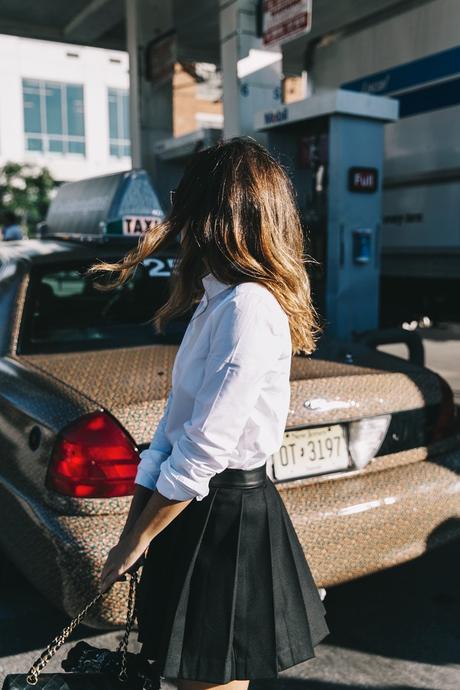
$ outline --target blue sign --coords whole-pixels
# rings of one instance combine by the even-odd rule
[[[428,56],[342,84],[341,89],[369,93],[375,95],[386,95],[398,99],[400,104],[399,111],[400,118],[444,108],[460,104],[460,47],[456,47]]]

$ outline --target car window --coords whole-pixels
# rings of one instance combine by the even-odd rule
[[[156,311],[168,299],[171,261],[161,258],[149,258],[138,266],[133,276],[123,285],[109,291],[99,291],[94,286],[95,277],[85,277],[84,273],[89,264],[79,262],[37,268],[32,272],[17,351],[22,354],[63,352],[122,347],[159,343],[179,344],[195,307],[184,316],[171,320],[165,325],[164,334],[157,334],[152,323],[148,323]]]

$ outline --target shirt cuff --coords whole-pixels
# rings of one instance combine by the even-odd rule
[[[167,498],[175,500],[189,500],[194,498],[199,501],[203,500],[209,493],[209,482],[210,476],[207,481],[202,478],[198,481],[193,480],[176,471],[172,466],[170,460],[171,456],[162,463],[156,485],[157,491]]]
[[[140,453],[140,461],[137,467],[137,471],[134,482],[152,490],[155,488],[160,470],[160,465],[168,456],[170,452],[156,450],[152,450],[148,448]]]

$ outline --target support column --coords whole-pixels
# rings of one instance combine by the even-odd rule
[[[242,135],[257,136],[254,127],[254,113],[260,110],[275,108],[281,103],[282,56],[278,48],[266,48],[257,36],[256,26],[257,22],[257,0],[219,0],[220,44],[221,64],[223,75],[224,138]],[[257,139],[263,142],[265,135],[258,131]]]
[[[155,143],[173,135],[173,105],[172,78],[157,85],[153,84],[147,79],[146,68],[146,49],[151,40],[162,35],[173,28],[172,2],[167,1],[155,2],[148,0],[125,0],[127,32],[127,46],[130,63],[130,124],[133,167],[141,167],[147,169],[154,181],[157,175],[155,158],[153,152]]]
[[[133,168],[137,168],[142,167],[141,154],[140,119],[139,94],[139,73],[138,50],[138,3],[133,0],[125,0],[127,50],[129,57],[129,104],[130,126],[131,150],[132,164]]]

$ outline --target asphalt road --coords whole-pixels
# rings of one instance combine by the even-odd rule
[[[330,635],[316,648],[316,657],[283,672],[277,681],[253,682],[250,690],[301,690],[384,689],[409,690],[422,688],[432,690],[460,690],[460,592],[458,587],[460,566],[460,542],[455,542],[431,552],[408,563],[358,580],[328,589],[325,601]],[[0,682],[6,673],[25,672],[55,635],[68,623],[68,619],[52,608],[20,577],[14,577],[14,582],[2,590],[0,598]],[[85,639],[95,645],[115,649],[121,636],[119,631],[100,635],[81,624],[47,666],[47,670],[60,670],[60,662],[78,639]],[[131,632],[130,651],[139,651],[135,630]],[[175,687],[173,682],[164,682],[165,690]]]
[[[437,549],[406,564],[329,589],[324,601],[331,633],[316,649],[316,657],[283,672],[277,681],[253,682],[250,690],[341,690],[345,688],[355,690],[413,690],[421,688],[428,690],[460,690],[460,541]],[[70,621],[52,607],[18,574],[12,571],[9,583],[0,590],[0,683],[6,673],[25,672],[55,635]],[[460,405],[460,324],[446,324],[438,328],[420,330],[426,349],[426,365],[442,374],[450,383]],[[60,662],[78,639],[85,639],[95,645],[114,649],[121,637],[122,631],[100,635],[81,624],[48,665],[47,670],[60,670]],[[405,357],[405,346],[393,345],[381,348]],[[130,651],[138,651],[139,647],[133,630],[130,642]],[[165,690],[175,687],[173,683],[164,682]]]

